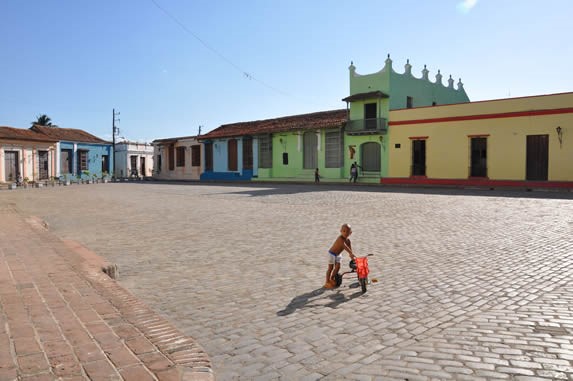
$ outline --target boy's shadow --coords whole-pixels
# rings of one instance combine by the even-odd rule
[[[319,306],[323,306],[331,308],[335,308],[341,304],[362,295],[362,292],[353,293],[348,297],[340,292],[330,293],[335,290],[327,290],[323,288],[320,288],[294,297],[284,309],[277,312],[277,316],[286,316],[298,309]],[[325,294],[324,293],[328,292],[327,298],[333,299],[332,301],[326,304],[320,303],[311,303],[325,298],[320,297]],[[349,285],[350,288],[359,287],[358,283]]]

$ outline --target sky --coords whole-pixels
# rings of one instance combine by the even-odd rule
[[[349,95],[349,66],[352,61],[358,74],[370,74],[381,70],[389,53],[396,72],[403,73],[407,58],[418,78],[425,64],[433,81],[439,68],[445,81],[451,73],[456,83],[460,77],[471,101],[548,94],[573,91],[573,1],[561,0],[240,0],[0,0],[0,126],[28,128],[39,115],[46,114],[60,127],[81,129],[111,142],[113,110],[118,112],[119,140],[150,142],[155,139],[195,135],[208,132],[224,124],[346,108],[343,98]]]

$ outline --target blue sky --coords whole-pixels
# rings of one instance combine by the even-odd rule
[[[425,63],[433,79],[439,68],[445,79],[451,74],[456,81],[461,78],[471,101],[573,91],[573,22],[573,3],[569,0],[425,0],[366,0],[354,1],[322,0],[83,0],[0,0],[0,125],[27,128],[38,115],[47,113],[58,126],[82,129],[111,141],[112,108],[120,112],[120,135],[133,141],[149,141],[159,138],[196,135],[200,124],[204,133],[224,124],[342,108],[349,90],[348,67],[353,60],[359,74],[369,74],[382,69],[387,53],[392,56],[394,71],[401,72],[408,58],[418,78]]]

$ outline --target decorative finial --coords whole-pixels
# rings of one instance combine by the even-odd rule
[[[459,78],[459,81],[457,85],[458,90],[463,90],[463,84],[461,80],[461,78]]]
[[[411,74],[411,70],[412,66],[409,63],[409,59],[407,59],[407,62],[405,66],[405,74],[409,75],[413,75]]]
[[[385,68],[387,67],[391,69],[392,64],[392,60],[390,58],[390,53],[389,55],[388,53],[387,58],[385,61]]]
[[[349,71],[353,74],[355,71],[355,66],[353,65],[353,61],[351,61],[351,65],[349,67]]]
[[[429,80],[428,75],[429,71],[427,70],[426,65],[424,65],[424,69],[422,71],[422,79],[427,80]]]
[[[453,90],[454,86],[454,80],[452,78],[451,73],[448,80],[448,88],[452,88]]]
[[[438,70],[438,72],[436,76],[436,84],[442,84],[442,76],[440,70]]]

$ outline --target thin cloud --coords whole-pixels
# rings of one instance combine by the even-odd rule
[[[464,0],[459,3],[458,3],[457,7],[460,12],[466,14],[470,12],[476,5],[478,1],[479,0]]]

